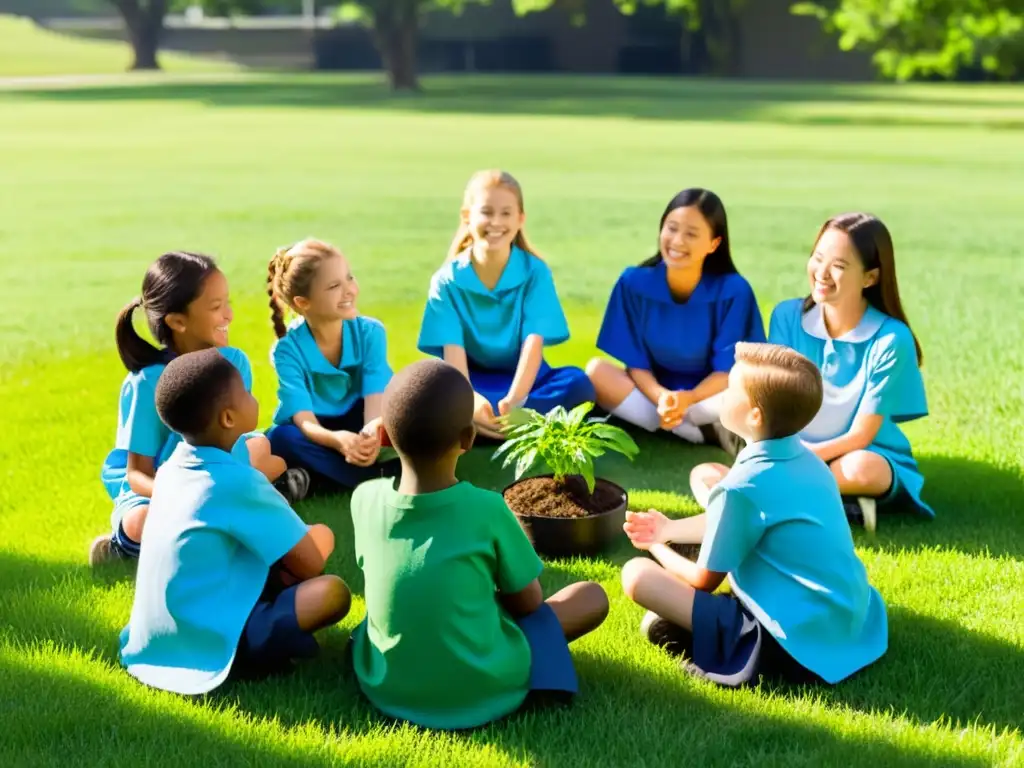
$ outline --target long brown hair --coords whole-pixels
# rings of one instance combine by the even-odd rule
[[[271,312],[271,319],[275,334],[279,338],[283,338],[287,332],[283,317],[287,308],[299,313],[293,304],[296,297],[308,297],[314,279],[322,262],[328,259],[341,256],[341,251],[324,241],[308,238],[288,247],[278,249],[268,263],[267,290]]]
[[[460,223],[449,249],[447,259],[452,260],[473,243],[473,237],[466,219],[468,211],[472,206],[476,195],[482,190],[498,187],[506,189],[515,195],[521,213],[525,212],[523,194],[519,182],[510,174],[499,169],[489,169],[476,172],[469,181],[465,189],[461,213]],[[513,245],[534,256],[541,258],[529,241],[523,228],[519,229],[513,241]]]
[[[865,271],[878,270],[879,276],[875,284],[864,289],[863,294],[869,304],[881,312],[902,322],[910,329],[910,323],[903,308],[898,288],[893,243],[889,230],[881,220],[871,214],[860,212],[853,212],[832,216],[821,228],[815,240],[814,249],[827,229],[835,229],[846,233],[859,257]],[[914,340],[919,368],[923,362],[923,351],[916,336],[911,328],[911,334]],[[804,300],[803,311],[808,311],[815,303],[809,294]]]

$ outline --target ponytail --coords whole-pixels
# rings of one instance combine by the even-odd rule
[[[343,258],[341,251],[328,243],[312,238],[308,238],[291,246],[278,249],[269,261],[267,275],[267,291],[271,313],[271,320],[275,334],[279,340],[289,332],[284,321],[284,313],[289,309],[297,312],[293,301],[298,297],[309,297],[321,262],[333,258]]]
[[[122,362],[128,371],[136,373],[146,367],[166,361],[167,352],[154,346],[140,337],[134,327],[133,321],[134,311],[143,305],[142,297],[135,297],[120,312],[117,319],[115,334],[118,353]]]
[[[284,314],[279,294],[276,288],[282,273],[282,263],[287,249],[279,249],[270,260],[268,267],[267,282],[267,291],[271,313],[271,320],[276,338],[281,339],[286,335],[287,329],[284,322]]]

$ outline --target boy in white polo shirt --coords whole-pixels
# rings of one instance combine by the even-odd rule
[[[685,654],[684,671],[728,687],[757,683],[760,675],[796,682],[837,683],[880,658],[887,650],[887,615],[881,596],[868,582],[866,571],[855,552],[838,487],[828,467],[802,444],[798,434],[816,414],[822,402],[821,374],[815,365],[797,352],[774,344],[738,344],[721,412],[722,424],[748,441],[730,470],[720,465],[697,466],[690,478],[695,497],[706,507],[706,514],[674,521],[655,511],[628,514],[625,529],[637,549],[647,550],[656,559],[638,558],[627,563],[621,576],[626,595],[649,610],[642,627],[651,641]],[[675,552],[667,542],[702,544],[696,563]],[[712,594],[727,576],[732,594]]]

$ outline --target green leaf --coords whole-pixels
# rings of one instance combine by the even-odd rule
[[[544,421],[544,417],[535,410],[526,408],[517,408],[512,410],[507,414],[497,418],[498,423],[504,427],[513,428]]]
[[[515,476],[518,481],[524,474],[532,468],[536,462],[537,456],[537,449],[530,449],[520,457],[515,470]]]
[[[589,457],[585,457],[585,461],[581,462],[578,468],[578,473],[583,476],[584,480],[586,481],[589,493],[593,494],[595,486],[595,480],[594,465],[592,459]]]
[[[606,425],[599,425],[594,431],[594,435],[606,442],[608,448],[631,458],[639,453],[639,448],[629,434],[619,427],[605,424]]]
[[[590,402],[584,402],[574,408],[569,412],[567,420],[568,424],[575,426],[582,424],[586,415],[593,409],[594,404]]]

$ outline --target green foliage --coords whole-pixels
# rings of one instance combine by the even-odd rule
[[[1021,41],[1024,30],[1024,0],[839,0],[831,2],[799,2],[790,7],[794,14],[818,18],[827,32],[839,34],[839,47],[845,51],[857,49],[873,52],[873,62],[885,77],[903,81],[922,76],[954,77],[963,67],[978,67],[1002,77],[1011,77],[1019,72],[1024,52]]]
[[[503,425],[509,428],[507,441],[496,450],[493,458],[505,457],[503,468],[515,463],[515,476],[517,481],[539,461],[546,465],[552,472],[556,481],[561,482],[569,475],[579,475],[584,478],[591,494],[595,487],[594,460],[610,450],[624,455],[631,460],[638,454],[639,448],[630,436],[620,428],[606,423],[606,418],[584,418],[593,407],[593,403],[584,403],[569,411],[558,405],[545,416],[531,409],[518,409],[501,419]]]

